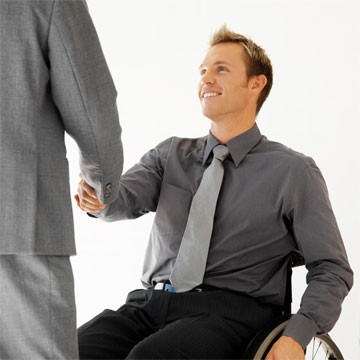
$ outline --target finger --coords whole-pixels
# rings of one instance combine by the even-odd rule
[[[81,199],[80,197],[79,205],[80,209],[81,209],[87,212],[95,212],[93,213],[99,212],[105,209],[106,207],[105,205],[97,204],[93,204]]]
[[[77,205],[81,210],[86,211],[85,208],[82,207],[79,196],[77,195],[75,195],[75,198]]]
[[[91,196],[88,192],[88,190],[83,187],[80,183],[77,190],[78,192],[79,198],[82,200],[86,200],[86,201],[95,205],[96,204],[101,204],[101,203],[97,197]]]
[[[94,190],[85,180],[81,180],[80,183],[82,188],[92,197],[96,199],[98,199],[98,198],[95,191]]]
[[[89,211],[85,208],[87,207],[82,206],[79,197],[77,200],[76,198],[77,204],[77,205],[82,211],[86,212]]]
[[[99,206],[94,205],[90,204],[84,200],[81,200],[80,196],[77,193],[74,197],[78,207],[82,210],[84,211],[91,212],[98,212],[102,210],[103,210],[104,207],[99,205]]]
[[[83,206],[94,208],[104,209],[106,206],[97,201],[94,201],[91,197],[90,200],[82,197],[80,195],[79,199],[80,204]]]
[[[267,355],[265,359],[266,360],[274,360],[273,349],[271,349],[269,353]]]

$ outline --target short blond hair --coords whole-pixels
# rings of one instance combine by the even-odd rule
[[[267,79],[267,83],[262,90],[258,99],[256,113],[258,113],[269,94],[273,83],[273,71],[271,62],[264,50],[250,39],[242,35],[229,30],[227,26],[224,25],[212,35],[210,42],[210,47],[214,46],[220,43],[236,43],[242,45],[246,55],[247,75],[248,79],[252,76],[261,75],[265,75]]]

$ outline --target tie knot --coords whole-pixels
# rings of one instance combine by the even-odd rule
[[[228,146],[222,145],[218,145],[213,148],[214,159],[215,158],[216,158],[221,161],[224,161],[227,157],[229,155],[229,151],[227,147]]]

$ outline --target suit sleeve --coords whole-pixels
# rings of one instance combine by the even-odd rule
[[[50,75],[50,81],[52,97],[60,113],[66,131],[78,144],[80,151],[80,168],[86,180],[95,190],[101,202],[108,204],[115,200],[118,194],[120,178],[123,166],[123,153],[121,139],[121,132],[116,103],[117,93],[100,45],[98,37],[85,2],[77,0],[59,0],[54,2],[48,40]]]

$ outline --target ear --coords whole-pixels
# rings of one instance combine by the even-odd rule
[[[257,75],[253,77],[251,81],[251,89],[254,93],[259,94],[266,85],[267,83],[267,79],[265,75]]]

